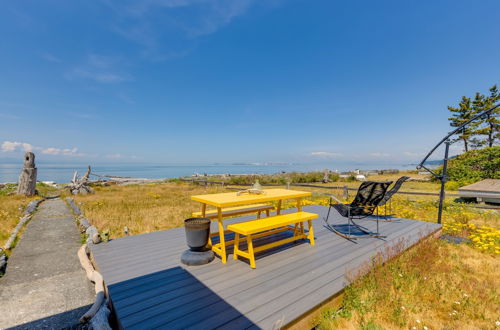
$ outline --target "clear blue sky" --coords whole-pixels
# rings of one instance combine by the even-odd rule
[[[303,162],[347,160],[367,160],[416,161],[449,130],[446,106],[456,104],[462,95],[472,95],[500,82],[499,0],[465,1],[344,1],[162,0],[28,1],[4,1],[0,13],[0,159],[18,157],[24,149],[33,149],[41,160],[191,163],[264,161],[275,162]]]

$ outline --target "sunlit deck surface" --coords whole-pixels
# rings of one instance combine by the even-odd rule
[[[96,267],[103,276],[120,327],[127,329],[140,328],[195,328],[199,329],[224,328],[230,329],[257,328],[269,329],[288,325],[304,316],[312,309],[342,291],[352,276],[368,264],[377,253],[405,249],[440,229],[439,224],[403,219],[396,219],[390,222],[380,221],[380,230],[386,239],[362,238],[353,242],[342,238],[325,228],[322,218],[326,216],[327,208],[320,206],[307,206],[303,210],[320,214],[314,222],[316,245],[311,247],[307,241],[299,241],[257,254],[257,269],[251,269],[245,261],[233,261],[231,249],[227,265],[222,264],[218,258],[205,266],[185,266],[180,263],[180,255],[186,248],[184,228],[179,228],[117,239],[91,247]],[[346,222],[334,211],[333,224],[338,225],[337,229],[346,230],[341,226]],[[376,222],[372,220],[358,220],[360,224],[374,231]],[[275,237],[255,240],[255,247],[266,243]],[[226,220],[227,224],[252,217]],[[292,233],[282,232],[281,238]]]

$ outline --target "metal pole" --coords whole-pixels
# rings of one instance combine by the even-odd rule
[[[451,143],[448,139],[446,142],[445,140],[445,152],[443,164],[443,171],[440,177],[441,185],[440,193],[439,198],[438,219],[438,224],[442,224],[442,214],[443,204],[445,197],[445,184],[447,181],[447,167],[449,151],[449,147]]]

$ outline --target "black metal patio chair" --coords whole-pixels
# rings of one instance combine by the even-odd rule
[[[392,215],[392,196],[397,193],[405,181],[406,181],[411,178],[407,176],[402,176],[395,182],[391,189],[387,191],[381,201],[379,202],[376,213],[379,214],[378,210],[382,206],[384,206],[384,220],[389,221],[388,217]],[[389,201],[389,215],[387,212],[387,205]]]
[[[382,237],[379,232],[379,228],[378,215],[377,218],[377,230],[375,234],[366,228],[355,223],[354,219],[358,220],[364,218],[374,215],[377,208],[381,200],[383,199],[386,192],[392,181],[381,182],[371,181],[366,181],[361,184],[353,201],[349,204],[344,204],[339,200],[333,196],[330,197],[330,203],[327,215],[328,216],[324,219],[329,229],[339,235],[349,240],[358,238],[362,236],[352,234],[351,228],[353,226],[364,234],[374,237]],[[331,208],[334,208],[340,215],[348,220],[347,227],[347,233],[338,230],[328,222]]]

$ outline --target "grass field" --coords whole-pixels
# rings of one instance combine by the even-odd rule
[[[112,238],[124,236],[124,227],[128,227],[131,234],[137,234],[183,226],[183,220],[190,217],[192,212],[200,210],[200,204],[190,200],[190,195],[221,192],[226,190],[216,187],[207,188],[179,183],[165,183],[160,184],[134,185],[122,186],[95,187],[95,194],[75,196],[75,200],[79,203],[88,219],[100,230],[108,229]]]
[[[37,198],[40,198],[57,190],[56,189],[43,184],[37,184],[37,189],[40,194],[39,196],[29,197],[18,196],[14,194],[16,187],[15,185],[8,185],[2,189],[0,189],[0,247],[3,247],[15,226],[19,223],[19,218],[23,216],[23,211],[29,202]]]
[[[318,329],[479,329],[498,329],[500,318],[500,299],[498,291],[500,287],[500,259],[490,254],[485,254],[464,244],[456,245],[434,238],[427,240],[386,264],[378,264],[376,258],[371,266],[375,266],[368,274],[354,281],[346,290],[340,309],[324,311],[322,315],[317,321]]]

